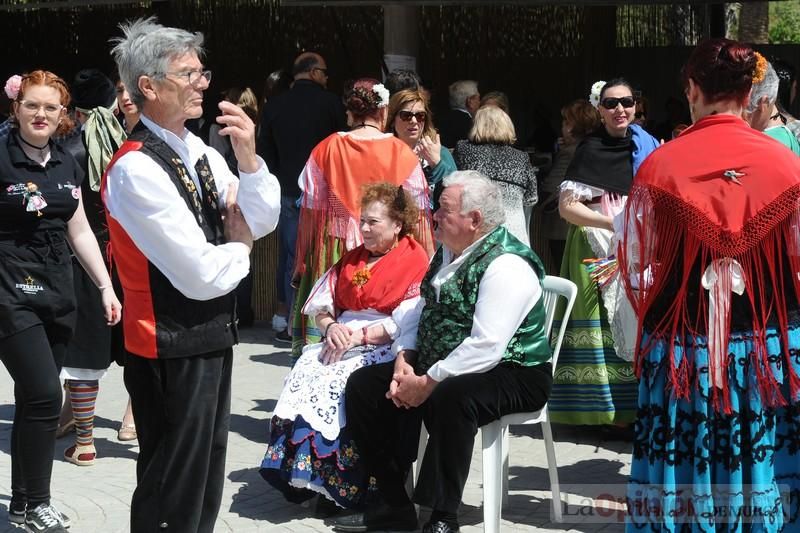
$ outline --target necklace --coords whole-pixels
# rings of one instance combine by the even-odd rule
[[[361,123],[352,127],[353,130],[362,128],[369,127],[376,129],[379,131],[383,132],[383,130],[377,126],[376,126],[372,124],[365,123]]]
[[[49,150],[49,142],[42,146],[38,146],[31,143],[27,141],[23,138],[21,134],[17,136],[22,142],[22,143],[30,148],[39,151],[38,155],[40,159],[44,160],[46,150]]]

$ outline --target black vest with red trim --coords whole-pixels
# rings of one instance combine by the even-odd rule
[[[126,351],[147,358],[178,358],[200,355],[228,348],[239,342],[236,321],[236,298],[233,292],[220,297],[204,301],[187,298],[145,257],[121,225],[106,209],[110,238],[109,253],[116,266],[124,294],[123,325]],[[116,154],[106,170],[107,174],[121,156],[132,151],[138,151],[152,158],[168,175],[210,243],[216,245],[225,243],[220,212],[194,197],[203,193],[196,189],[181,159],[168,145],[140,123]],[[106,175],[101,186],[105,189]]]

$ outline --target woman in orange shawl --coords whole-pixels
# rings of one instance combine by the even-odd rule
[[[313,320],[302,313],[302,308],[315,282],[347,251],[354,249],[363,242],[359,232],[360,202],[363,186],[379,182],[387,182],[395,186],[401,186],[408,191],[420,211],[415,237],[430,255],[434,251],[426,181],[418,158],[405,144],[390,133],[384,133],[389,95],[388,91],[374,79],[363,78],[356,81],[346,96],[345,106],[352,125],[351,131],[332,134],[315,147],[299,179],[299,185],[302,191],[295,264],[295,279],[299,280],[293,311],[293,356],[299,356],[304,345],[319,342],[321,335]]]

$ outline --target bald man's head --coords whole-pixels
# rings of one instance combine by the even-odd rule
[[[327,66],[325,60],[320,54],[313,52],[304,52],[295,59],[293,66],[292,72],[294,80],[305,79],[309,79],[319,84],[324,87],[327,85]]]

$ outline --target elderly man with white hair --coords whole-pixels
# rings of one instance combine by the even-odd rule
[[[545,275],[542,265],[531,249],[512,236],[503,226],[504,212],[500,188],[476,171],[460,171],[445,178],[439,209],[435,212],[436,236],[441,244],[421,285],[422,310],[415,344],[392,346],[398,355],[394,362],[363,368],[350,375],[345,392],[347,426],[368,474],[374,478],[383,503],[335,521],[335,531],[408,530],[417,528],[415,509],[403,485],[417,450],[420,423],[423,419],[430,435],[413,501],[434,510],[422,532],[447,533],[459,530],[457,515],[470,466],[474,437],[479,427],[510,413],[537,410],[546,402],[552,383],[550,347],[545,330],[545,318],[541,282]]]
[[[459,140],[466,140],[471,129],[474,114],[480,106],[480,95],[477,82],[473,80],[459,80],[449,85],[449,111],[443,114],[438,122],[442,145],[448,148],[454,148]]]
[[[224,158],[185,128],[185,120],[201,117],[203,93],[209,86],[211,74],[201,63],[203,35],[161,25],[149,18],[120,26],[125,36],[116,40],[113,52],[121,78],[142,118],[105,172],[103,187],[112,252],[124,293],[125,383],[131,398],[140,447],[137,465],[137,486],[132,498],[130,530],[135,533],[161,531],[188,533],[213,531],[221,500],[229,423],[232,347],[238,340],[234,289],[249,271],[252,242],[276,228],[280,207],[280,186],[255,151],[254,124],[237,105],[221,102],[220,134],[229,136],[238,164],[238,177],[230,171]]]
[[[793,151],[796,155],[800,155],[800,144],[794,134],[786,125],[786,119],[778,108],[777,103],[780,80],[772,65],[759,55],[759,68],[763,68],[763,73],[758,80],[754,78],[748,106],[745,112],[745,118],[752,128],[763,132]]]

